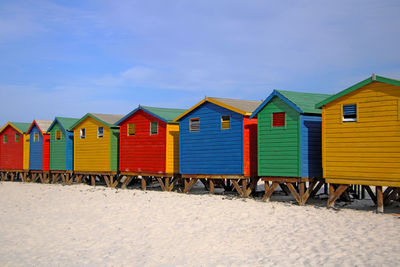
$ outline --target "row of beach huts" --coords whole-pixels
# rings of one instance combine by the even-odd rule
[[[31,123],[8,122],[0,131],[0,174],[2,180],[13,180],[69,183],[87,181],[94,185],[100,180],[111,187],[120,186],[125,189],[133,180],[140,179],[144,190],[150,181],[158,181],[163,190],[168,191],[179,185],[186,194],[199,179],[212,194],[215,187],[222,187],[226,190],[236,190],[240,196],[247,197],[254,191],[259,181],[264,181],[265,187],[264,200],[269,200],[275,189],[279,186],[294,197],[300,205],[304,205],[308,199],[317,193],[324,184],[329,184],[328,206],[332,207],[337,199],[355,185],[361,187],[377,205],[378,212],[383,212],[383,206],[398,198],[400,185],[400,81],[374,75],[334,95],[275,90],[263,101],[253,101],[207,97],[188,110],[140,106],[125,115],[115,115],[88,113],[80,119],[57,117],[52,121],[44,120],[35,120]]]

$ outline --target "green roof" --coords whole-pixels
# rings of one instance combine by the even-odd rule
[[[311,113],[322,114],[321,110],[316,108],[315,104],[320,102],[326,99],[331,96],[330,94],[326,94],[308,93],[291,91],[277,90],[276,91],[278,92],[294,104],[304,113]]]
[[[21,131],[24,133],[25,133],[29,130],[31,123],[27,123],[13,122],[9,122],[16,127]]]
[[[167,121],[169,122],[167,123],[172,123],[174,119],[186,111],[186,109],[181,109],[167,108],[151,107],[145,106],[141,106],[141,107],[150,112]]]
[[[380,82],[389,84],[397,86],[400,86],[400,80],[393,79],[380,76],[373,74],[372,76],[348,88],[322,101],[317,103],[315,106],[318,108],[320,108],[326,104],[335,100],[358,89],[371,83],[377,81],[375,82]]]
[[[50,131],[53,127],[54,126],[56,121],[61,125],[64,130],[68,131],[70,127],[76,123],[79,119],[75,118],[57,117],[55,119],[50,126],[47,131]]]

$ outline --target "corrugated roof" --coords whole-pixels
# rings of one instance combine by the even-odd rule
[[[26,133],[28,131],[31,124],[32,123],[28,123],[14,122],[9,122],[16,127],[21,131],[24,133]]]
[[[330,94],[326,94],[308,93],[292,91],[276,90],[278,92],[289,100],[294,104],[304,113],[311,113],[320,114],[322,113],[320,109],[315,108],[315,104],[320,102],[331,96]]]
[[[96,117],[102,121],[107,123],[108,124],[113,125],[117,122],[124,117],[124,115],[108,114],[90,113],[88,113]]]
[[[36,123],[42,132],[46,132],[48,128],[49,128],[52,123],[52,121],[48,120],[35,120]]]
[[[142,108],[154,114],[170,123],[171,122],[177,117],[186,111],[186,109],[165,108],[154,107],[142,106]]]
[[[222,103],[226,105],[243,111],[247,113],[251,113],[263,102],[261,101],[256,101],[242,100],[234,99],[222,98],[210,97],[206,99],[212,99]]]

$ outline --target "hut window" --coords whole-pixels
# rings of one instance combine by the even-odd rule
[[[15,137],[15,142],[18,143],[19,141],[19,134],[16,134]]]
[[[135,135],[135,124],[133,123],[129,123],[127,129],[127,135],[130,136]]]
[[[38,133],[34,133],[34,142],[38,142],[39,140],[39,134]]]
[[[85,139],[85,128],[81,128],[80,131],[80,137],[81,139]]]
[[[221,129],[230,129],[230,116],[221,116]]]
[[[157,135],[158,133],[158,122],[151,122],[150,125],[150,135]]]
[[[200,130],[200,119],[198,118],[191,118],[189,124],[190,122],[189,129],[190,127],[190,132],[199,132]]]
[[[284,127],[285,125],[285,112],[276,112],[274,113],[273,114],[272,123],[272,127]]]
[[[60,130],[56,130],[55,133],[55,140],[61,140],[61,131]]]
[[[103,129],[104,131],[103,127],[98,127],[97,134],[97,138],[103,138]]]
[[[353,105],[343,105],[343,114],[342,121],[345,122],[356,122],[357,120],[357,105],[355,104],[351,104]]]
[[[3,137],[3,143],[7,143],[7,136],[6,133]]]

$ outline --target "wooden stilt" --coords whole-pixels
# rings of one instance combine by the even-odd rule
[[[142,177],[141,182],[143,192],[144,191],[146,190],[146,181],[145,177]]]
[[[238,183],[236,180],[231,180],[231,181],[234,186],[234,187],[239,195],[242,196],[243,196],[243,192]]]
[[[340,185],[335,192],[333,184],[330,184],[330,185],[329,189],[330,193],[328,201],[328,207],[334,207],[334,204],[335,202],[342,194],[344,192],[348,189],[349,185]]]
[[[83,175],[79,174],[78,176],[78,174],[74,177],[76,177],[76,183],[81,183],[83,178]]]
[[[301,195],[298,194],[292,183],[287,183],[288,188],[299,204],[300,205],[302,205],[302,200]],[[303,188],[303,193],[304,191],[304,186]],[[302,184],[304,183],[299,183]],[[300,190],[301,192],[301,189]]]
[[[271,187],[270,185],[267,192],[266,190],[263,198],[263,201],[269,201],[272,194],[275,190],[276,188],[279,184],[279,182],[272,182]],[[267,185],[264,187],[267,188]]]
[[[376,186],[376,190],[377,206],[377,213],[383,213],[384,211],[383,199],[382,186]]]
[[[190,180],[189,182],[185,181],[185,186],[184,193],[188,193],[194,184],[197,182],[198,178],[186,178]]]
[[[12,181],[13,183],[14,179],[14,175],[15,175],[12,171],[10,174],[10,181]]]
[[[104,179],[106,183],[107,186],[110,187],[111,187],[111,185],[108,175],[104,175]],[[111,179],[111,176],[110,177]]]
[[[314,188],[318,181],[317,180],[313,180],[313,181],[309,183],[309,186],[302,198],[302,205],[306,205],[305,204],[313,191]]]
[[[214,194],[214,180],[212,179],[208,179],[209,181],[209,190],[210,194]]]
[[[128,175],[122,185],[121,188],[126,189],[128,185],[132,180],[134,177],[133,175]]]
[[[164,185],[164,183],[161,178],[157,178],[158,181],[161,187],[162,191],[166,191],[166,189]]]
[[[91,179],[91,185],[94,186],[95,186],[95,175],[90,175]]]

